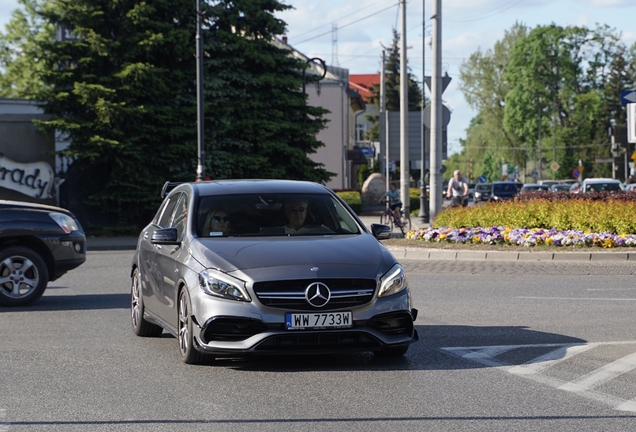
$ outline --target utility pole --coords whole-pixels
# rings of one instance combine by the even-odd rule
[[[400,189],[404,212],[410,214],[410,167],[408,137],[408,87],[407,64],[406,54],[407,48],[406,37],[406,0],[401,0],[401,10],[402,14],[401,25],[400,71],[400,163],[401,185]]]
[[[423,28],[422,43],[422,92],[421,115],[421,147],[420,180],[420,207],[418,216],[421,223],[428,223],[430,218],[429,213],[429,206],[426,188],[425,178],[426,164],[425,141],[426,129],[424,125],[426,76],[425,69],[425,45],[425,32],[426,24],[425,5],[426,1],[422,0],[422,24]]]
[[[388,114],[386,111],[386,94],[385,71],[386,58],[385,57],[385,52],[383,49],[382,54],[381,74],[380,79],[380,112],[384,114],[385,122],[385,171],[386,175],[385,180],[386,191],[390,190],[389,189],[390,168],[389,163],[389,149]]]
[[[203,58],[202,27],[202,19],[201,0],[197,0],[196,11],[196,23],[197,27],[196,32],[196,54],[197,108],[197,164],[196,181],[203,181],[205,178],[205,168],[204,163],[205,159],[204,128],[204,109],[203,86]]]
[[[442,19],[441,0],[434,0],[433,31],[433,56],[434,60],[432,69],[431,84],[431,129],[430,152],[430,216],[432,220],[441,209],[442,205],[441,187],[442,185],[442,175],[441,171],[442,165],[442,103],[441,99],[442,89],[441,64],[441,31]]]

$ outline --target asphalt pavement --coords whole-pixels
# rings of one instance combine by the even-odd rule
[[[528,251],[501,251],[475,250],[466,245],[466,249],[454,250],[430,247],[423,247],[415,241],[412,245],[386,245],[398,259],[444,261],[527,261],[580,262],[633,261],[636,263],[636,251],[632,251],[632,248],[623,248],[611,250],[601,248],[597,251],[591,252],[577,252],[566,250],[561,251],[556,248],[552,251],[528,249]],[[87,251],[128,250],[135,250],[138,237],[87,237]],[[363,223],[368,227],[373,223],[379,223],[379,213],[359,216]],[[412,229],[427,228],[429,224],[420,221],[416,216],[412,221]]]

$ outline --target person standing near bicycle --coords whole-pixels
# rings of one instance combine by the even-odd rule
[[[391,211],[393,212],[394,220],[399,221],[401,220],[400,215],[400,210],[403,204],[400,198],[400,189],[397,188],[397,185],[394,181],[389,184],[389,190],[387,190],[385,195],[389,198],[389,206]],[[382,197],[377,201],[381,204],[385,197]]]
[[[450,206],[452,207],[463,206],[467,206],[468,182],[466,178],[462,176],[460,170],[454,170],[453,177],[449,181],[446,195],[451,198]]]

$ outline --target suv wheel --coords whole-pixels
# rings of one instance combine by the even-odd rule
[[[41,297],[45,290],[48,282],[49,275],[47,266],[41,256],[31,249],[19,246],[14,246],[0,250],[0,304],[8,306],[24,306],[32,303]]]

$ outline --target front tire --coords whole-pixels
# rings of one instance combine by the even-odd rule
[[[163,328],[157,325],[151,323],[144,319],[144,311],[145,309],[141,292],[141,284],[140,280],[139,269],[135,268],[132,276],[131,287],[131,321],[134,332],[137,336],[144,337],[157,337],[161,335],[163,331]]]
[[[0,251],[0,304],[7,306],[25,306],[34,302],[40,298],[46,289],[49,277],[48,269],[44,261],[40,255],[31,249],[20,246],[12,246]]]
[[[194,346],[193,329],[193,325],[191,316],[192,310],[191,301],[186,287],[184,287],[179,295],[178,312],[178,316],[179,320],[178,325],[178,337],[179,349],[184,363],[189,364],[204,364],[208,358],[208,356],[196,350]]]

